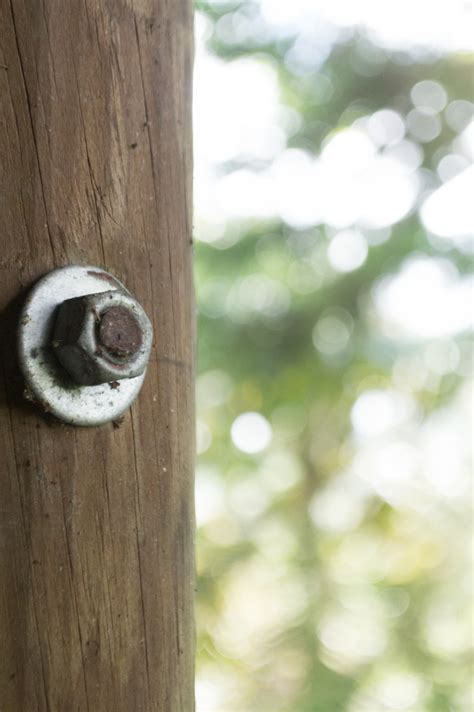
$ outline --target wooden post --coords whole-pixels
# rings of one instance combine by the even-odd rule
[[[193,303],[191,277],[191,113],[192,17],[191,0],[0,0],[0,501],[0,711],[5,712],[191,712],[193,708],[193,451]],[[143,305],[154,324],[155,342],[146,382],[137,401],[119,427],[77,428],[48,422],[39,409],[26,403],[15,351],[16,322],[24,293],[42,274],[65,264],[93,264],[115,273]]]

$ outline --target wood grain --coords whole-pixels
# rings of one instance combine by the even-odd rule
[[[191,0],[0,0],[0,545],[0,712],[149,712],[193,712],[193,638],[193,475],[194,433],[193,392],[194,328],[191,228],[191,115],[192,19]],[[73,428],[48,422],[39,410],[23,401],[14,345],[17,314],[26,290],[51,268],[72,263],[97,265],[111,271],[130,288],[152,318],[156,337],[148,374],[140,397],[119,427]]]

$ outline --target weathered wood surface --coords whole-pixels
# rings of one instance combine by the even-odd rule
[[[0,712],[140,712],[192,712],[193,703],[193,303],[191,281],[191,113],[192,17],[191,0],[0,0],[0,471]],[[144,389],[121,426],[83,429],[48,423],[38,410],[24,402],[14,349],[14,329],[21,298],[36,279],[55,267],[72,263],[99,265],[113,272],[135,294],[154,321],[156,341]]]

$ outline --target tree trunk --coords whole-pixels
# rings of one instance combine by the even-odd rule
[[[2,314],[0,348],[0,705],[1,712],[141,712],[191,712],[193,708],[193,532],[193,352],[194,324],[191,270],[191,110],[192,20],[191,0],[0,0],[0,309]],[[14,345],[18,313],[25,291],[45,272],[66,264],[94,264],[114,273],[141,302],[154,324],[155,342],[144,388],[120,427],[76,428],[48,422],[38,409],[24,401]]]

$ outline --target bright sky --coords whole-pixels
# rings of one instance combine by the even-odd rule
[[[358,26],[365,27],[376,43],[392,48],[411,48],[422,46],[450,51],[462,49],[468,50],[473,48],[473,0],[301,0],[292,0],[288,2],[281,0],[260,0],[262,13],[266,20],[277,27],[285,34],[311,27],[323,19],[337,27],[344,28]]]

